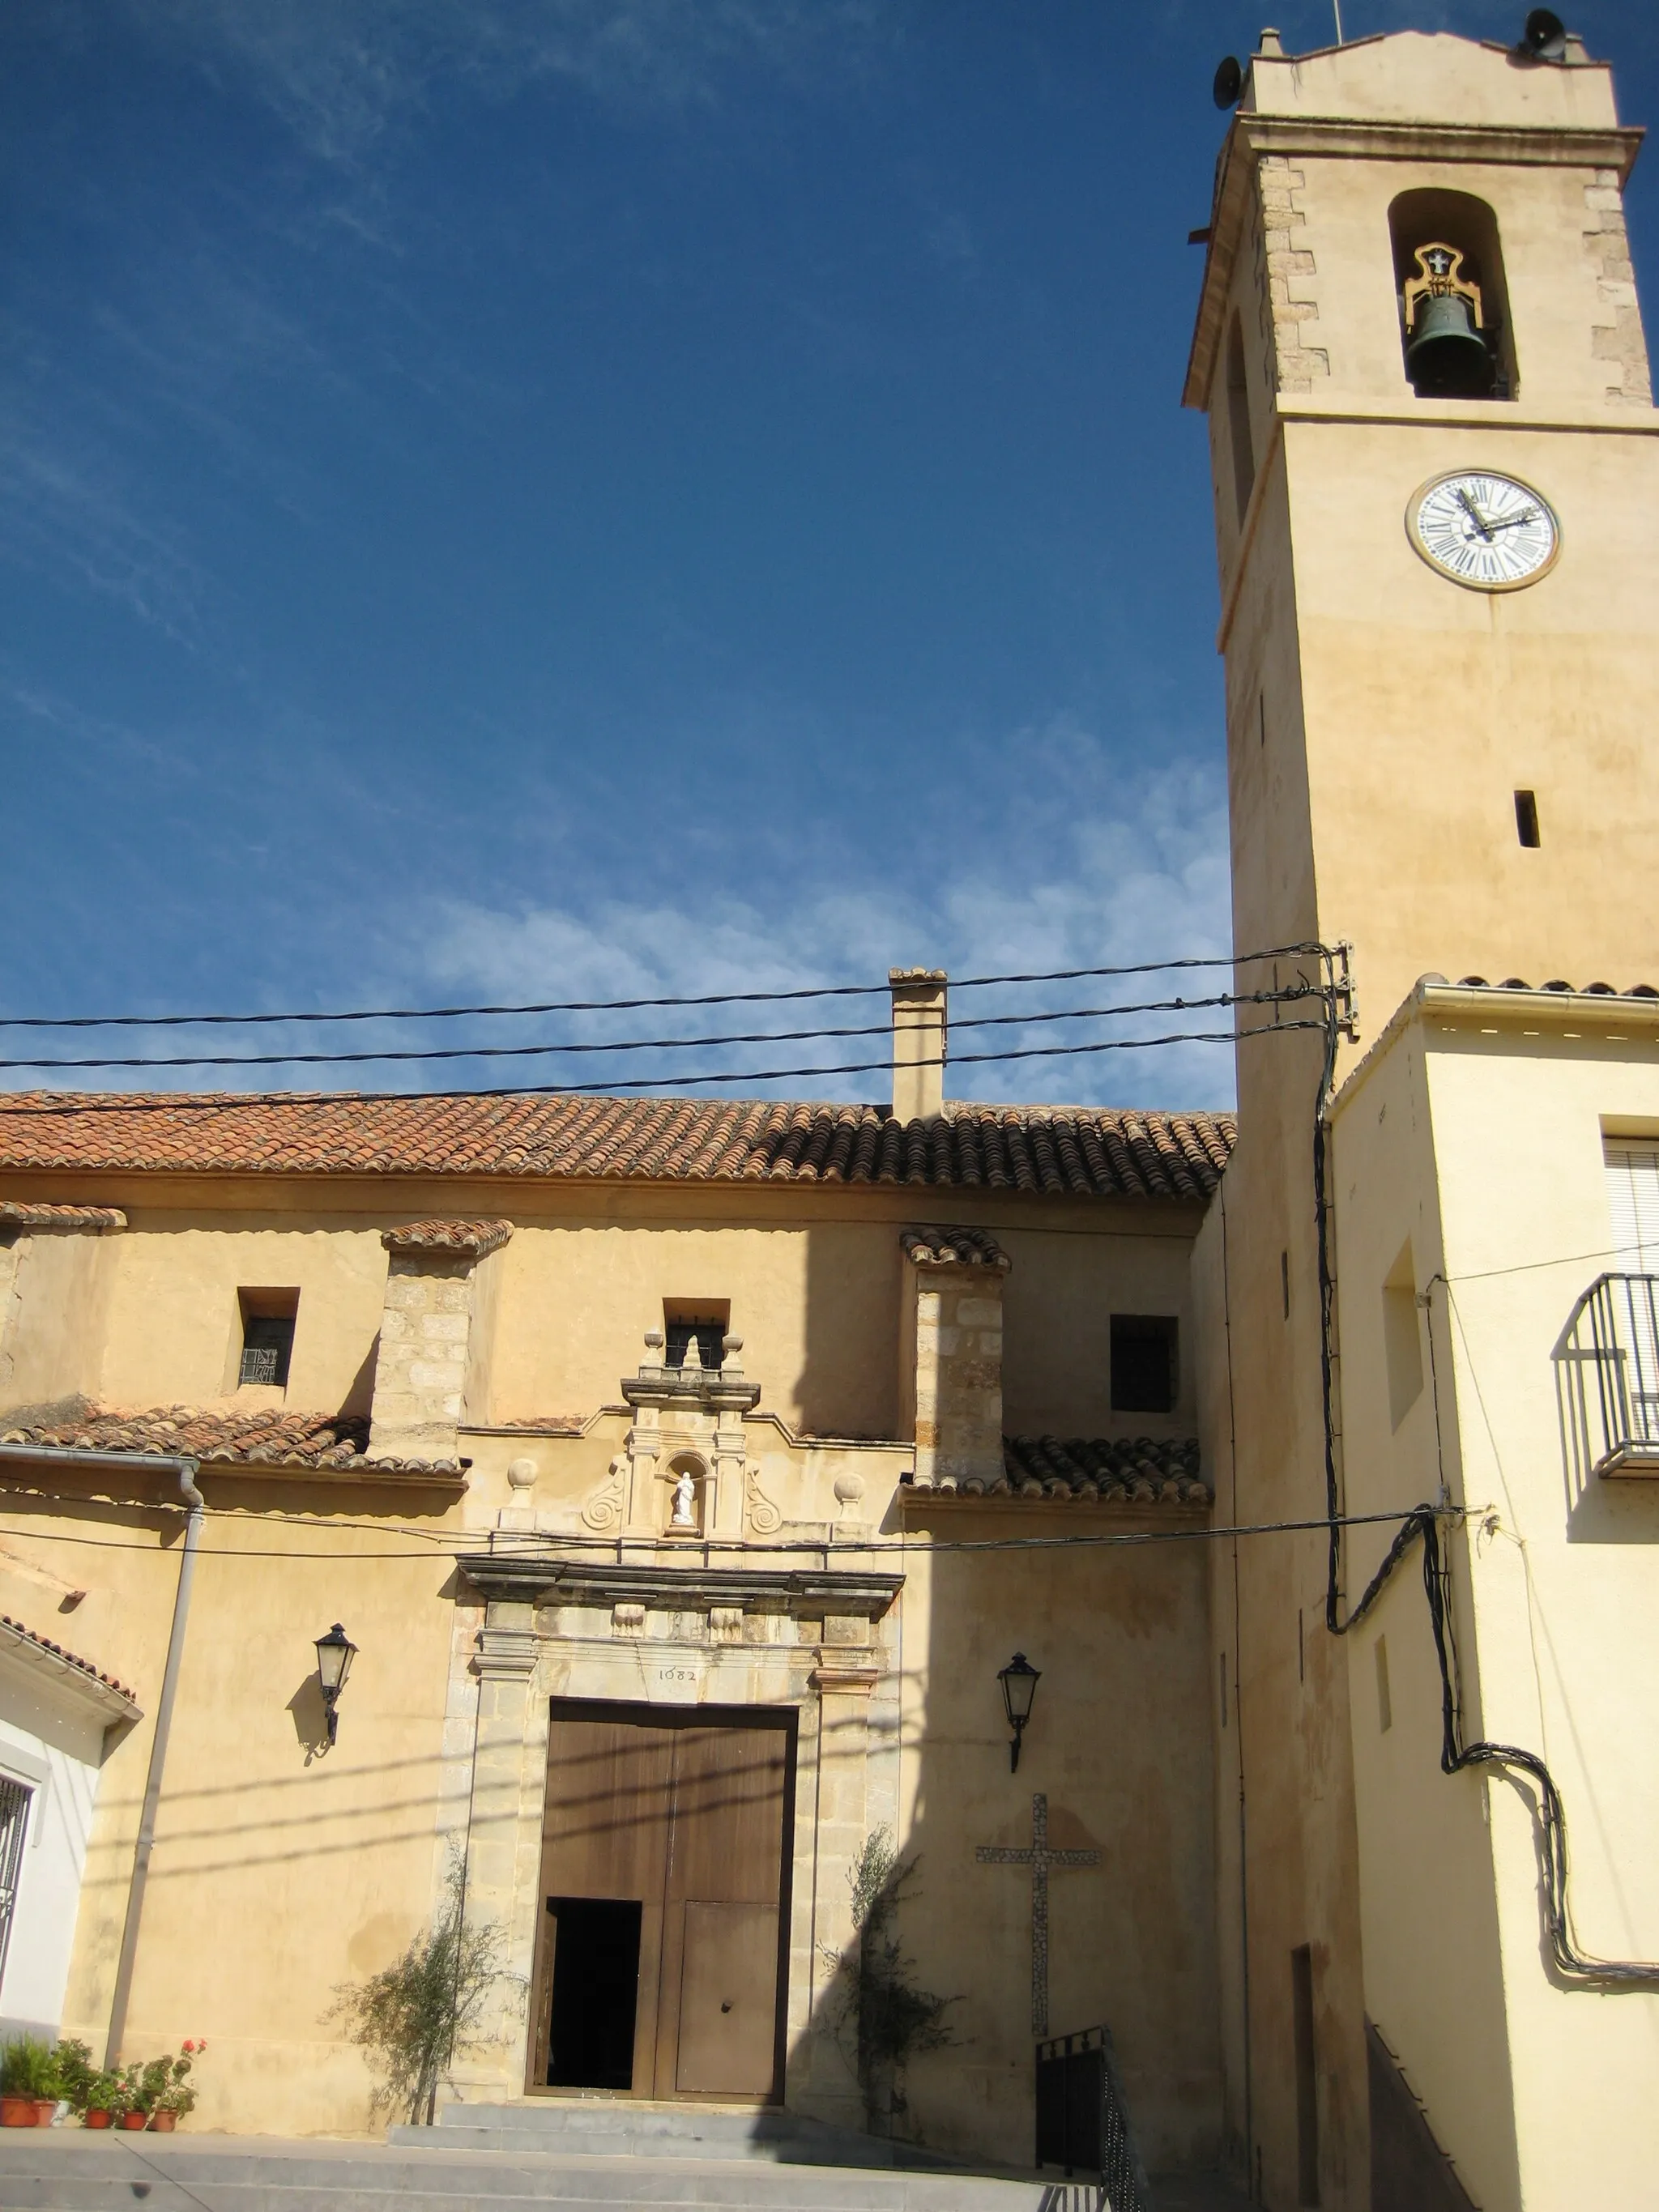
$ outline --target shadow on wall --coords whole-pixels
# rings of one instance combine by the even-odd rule
[[[930,1607],[914,1573],[906,1589],[904,1759],[914,1802],[901,1836],[893,1907],[876,1936],[897,1969],[897,2007],[921,2031],[907,2049],[858,2055],[854,1975],[827,1992],[814,2027],[847,2051],[872,2132],[966,2163],[1030,2168],[1035,2153],[1036,2041],[1043,2037],[1109,2026],[1118,2045],[1131,2124],[1148,2167],[1210,2172],[1220,2155],[1221,2098],[1215,2005],[1212,1778],[1203,1559],[1197,1545],[1121,1553],[939,1554],[930,1564]],[[999,1674],[1018,1644],[1043,1672],[1017,1771],[1012,1771]],[[936,1536],[1032,1534],[1029,1519],[1015,1528],[940,1516]]]
[[[1578,1297],[1552,1351],[1564,1496],[1569,1541],[1638,1544],[1659,1542],[1659,1521],[1653,1479],[1659,1474],[1659,1288],[1650,1277],[1605,1273]]]
[[[830,1222],[813,1224],[807,1231],[803,1364],[797,1388],[800,1428],[811,1436],[889,1439],[897,1437],[899,1415],[899,1308],[902,1257],[896,1224]],[[787,1400],[787,1378],[769,1378],[774,1410],[782,1411]]]

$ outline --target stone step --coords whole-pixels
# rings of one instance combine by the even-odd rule
[[[524,2212],[530,2203],[556,2205],[563,2212],[1062,2212],[1073,2193],[1051,2184],[959,2174],[916,2173],[750,2159],[733,2160],[617,2154],[590,2158],[446,2149],[429,2139],[426,2148],[360,2142],[217,2138],[162,2138],[62,2129],[0,2133],[0,2203],[9,2212]],[[1097,2191],[1079,2186],[1076,2212],[1100,2212]]]
[[[956,2170],[952,2162],[920,2147],[892,2142],[777,2108],[675,2104],[630,2100],[535,2099],[507,2103],[452,2103],[441,2110],[436,2128],[392,2126],[387,2138],[400,2148],[436,2144],[449,2148],[579,2156],[682,2157],[726,2160],[755,2159],[793,2164],[945,2172]]]

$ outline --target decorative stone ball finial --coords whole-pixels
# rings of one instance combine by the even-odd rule
[[[507,1474],[509,1486],[517,1492],[533,1488],[538,1470],[537,1462],[533,1457],[521,1456],[514,1459],[507,1467]]]

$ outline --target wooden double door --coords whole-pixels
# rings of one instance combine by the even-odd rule
[[[794,1740],[793,1716],[744,1708],[664,1708],[554,1701],[540,1880],[542,1900],[527,2084],[532,2090],[588,2090],[645,2097],[773,2101],[781,2093]]]

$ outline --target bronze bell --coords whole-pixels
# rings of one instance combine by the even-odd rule
[[[1417,392],[1437,396],[1479,398],[1491,396],[1493,381],[1492,362],[1485,341],[1476,326],[1470,300],[1454,291],[1421,299],[1406,354],[1407,374]]]

